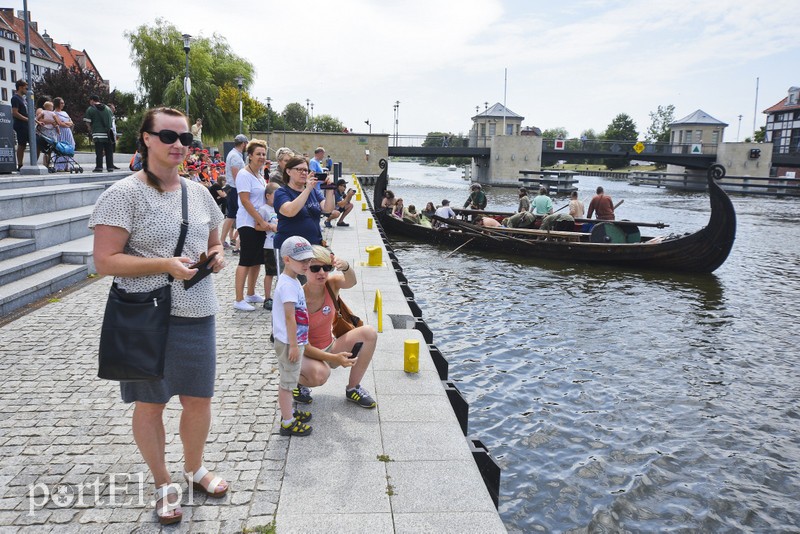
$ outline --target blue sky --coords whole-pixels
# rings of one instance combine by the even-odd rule
[[[393,104],[399,100],[400,134],[423,134],[433,130],[468,132],[476,106],[504,101],[504,68],[508,69],[507,106],[525,118],[524,125],[546,128],[565,127],[573,137],[588,128],[603,131],[617,113],[631,114],[641,133],[651,124],[648,114],[660,105],[674,104],[676,119],[700,109],[729,124],[724,140],[735,141],[741,113],[741,140],[752,133],[756,92],[756,78],[760,78],[756,126],[764,125],[763,110],[785,97],[788,87],[800,84],[800,39],[796,38],[796,1],[744,2],[740,0],[598,1],[407,0],[400,2],[357,0],[238,3],[235,13],[228,4],[208,0],[172,1],[139,0],[121,10],[104,1],[73,1],[67,10],[62,0],[30,0],[31,17],[56,40],[87,51],[114,88],[136,90],[136,72],[129,59],[129,47],[123,33],[162,16],[187,34],[208,36],[215,32],[225,37],[235,52],[255,65],[257,76],[250,93],[264,102],[268,95],[280,111],[287,103],[313,101],[315,114],[332,114],[357,131],[367,131],[364,121],[370,119],[373,132],[393,133]],[[12,0],[4,4],[21,10],[22,0]]]

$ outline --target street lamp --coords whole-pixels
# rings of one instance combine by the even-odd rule
[[[371,124],[368,118],[366,121],[364,121],[367,126],[368,124],[369,130],[370,135],[371,133]]]
[[[737,142],[739,142],[740,136],[741,121],[743,117],[744,116],[740,114],[741,115],[738,115],[739,122],[738,120],[737,137]]]
[[[400,102],[399,100],[395,102],[395,111],[396,109],[395,118],[395,146],[398,146],[399,128],[399,108]]]
[[[243,133],[242,128],[243,117],[242,94],[243,81],[244,81],[243,77],[240,75],[235,78],[237,83],[239,91],[239,130],[241,135]]]
[[[187,34],[182,34],[183,41],[183,45],[185,53],[185,76],[184,80],[185,102],[185,112],[188,120],[189,116],[189,96],[191,92],[191,82],[189,76],[189,55],[191,40],[191,35]]]
[[[270,122],[271,102],[271,97],[266,97],[267,105],[267,131],[269,134],[270,130]]]
[[[305,126],[306,124],[305,129],[309,128],[308,127],[310,111],[310,99],[307,98],[306,101],[306,108],[307,112]]]

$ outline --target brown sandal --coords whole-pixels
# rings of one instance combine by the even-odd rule
[[[210,472],[203,465],[194,473],[188,472],[184,472],[184,476],[189,483],[193,484],[193,488],[204,493],[210,497],[218,498],[223,496],[229,491],[229,486],[226,486],[223,490],[215,491],[223,480],[219,477],[215,477],[205,486],[202,485],[202,479]]]

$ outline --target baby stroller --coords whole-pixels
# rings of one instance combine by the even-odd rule
[[[41,153],[46,155],[48,172],[53,173],[60,171],[67,171],[70,173],[84,173],[83,168],[74,158],[74,148],[65,142],[59,141],[47,136],[37,133],[37,145]]]

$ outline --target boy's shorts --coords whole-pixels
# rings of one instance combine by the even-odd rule
[[[300,357],[297,362],[290,362],[288,357],[290,346],[275,338],[274,346],[277,357],[279,372],[279,388],[290,391],[296,387],[299,380],[302,358],[302,347],[300,347]]]
[[[265,276],[276,276],[278,275],[276,259],[275,254],[275,250],[272,248],[264,248],[264,266]]]

